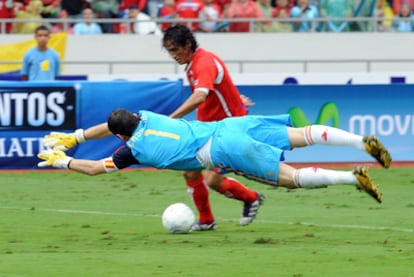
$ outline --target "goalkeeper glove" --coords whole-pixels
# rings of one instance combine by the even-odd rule
[[[71,148],[77,145],[78,144],[82,143],[86,140],[84,134],[84,130],[82,129],[77,129],[74,133],[66,134],[68,133],[56,132],[52,132],[48,135],[45,136],[43,141],[45,146],[51,148],[57,149],[59,150],[66,151]]]
[[[66,155],[63,151],[56,149],[49,149],[41,152],[36,156],[41,159],[45,161],[43,161],[38,163],[38,166],[41,167],[52,166],[56,168],[63,168],[68,169],[69,162],[74,158],[70,157],[66,156]]]

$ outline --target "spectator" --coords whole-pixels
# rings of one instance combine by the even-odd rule
[[[18,13],[16,12],[21,11],[25,10],[27,5],[30,1],[31,0],[14,0],[13,3],[13,8],[15,13]]]
[[[258,32],[272,32],[274,31],[273,27],[274,27],[272,20],[271,22],[273,8],[271,5],[271,0],[257,0],[257,2],[256,2],[262,13],[264,17],[265,18],[270,20],[256,23],[255,26],[255,31]]]
[[[402,3],[400,9],[400,13],[395,16],[393,22],[393,28],[398,32],[412,32],[414,29],[414,17],[410,9],[410,5],[406,3]]]
[[[257,0],[256,2],[260,9],[261,9],[262,13],[265,17],[270,17],[272,16],[272,12],[274,8],[273,7],[271,4],[271,0]]]
[[[178,0],[176,3],[176,10],[177,18],[184,19],[190,19],[197,20],[200,12],[204,5],[202,1],[203,0]],[[198,28],[198,23],[194,21],[190,24],[189,22],[187,25],[192,31],[196,31]]]
[[[92,22],[92,20],[94,17],[94,13],[92,9],[90,8],[85,8],[82,13],[84,21],[83,22],[79,22],[74,25],[73,30],[75,35],[91,35],[102,34],[102,31],[100,26],[96,23]]]
[[[158,27],[156,23],[152,20],[150,16],[140,11],[137,5],[133,4],[135,5],[133,5],[129,7],[128,18],[134,19],[136,20],[133,26],[133,32],[137,34],[143,35],[156,34],[158,35],[161,34],[161,30]]]
[[[69,17],[67,11],[65,10],[60,10],[59,15],[59,22],[54,25],[51,30],[52,33],[58,33],[65,32],[69,34],[75,34],[71,25],[68,21]]]
[[[12,33],[27,34],[31,34],[35,33],[36,28],[40,26],[42,17],[41,18],[41,13],[43,6],[42,0],[31,0],[26,7],[26,9],[17,12],[16,17],[18,19],[25,19],[31,21],[23,22],[15,22],[12,26]]]
[[[353,0],[321,0],[320,8],[320,12],[321,16],[327,19],[327,22],[324,22],[322,29],[323,31],[332,32],[339,32],[350,31],[349,23],[348,19],[353,17]]]
[[[60,9],[60,6],[61,0],[42,0],[43,6],[43,8],[41,14],[42,18],[57,18],[58,16],[58,9]]]
[[[176,17],[176,12],[175,14],[176,9],[175,4],[175,0],[164,0],[162,5],[159,8],[157,15],[158,19],[166,19],[164,20],[172,19]],[[169,22],[164,22],[162,23],[161,24],[161,30],[164,31],[172,24]]]
[[[50,36],[50,31],[46,26],[42,25],[37,27],[35,31],[35,39],[38,45],[25,53],[23,60],[21,72],[21,76],[22,80],[27,81],[34,81],[55,80],[60,74],[60,59],[58,53],[54,50],[48,47],[48,43]]]
[[[364,18],[371,17],[375,14],[374,13],[376,6],[376,2],[380,0],[366,0],[364,1],[356,1],[356,3],[359,3],[354,7],[353,16],[354,17],[359,17]],[[360,31],[365,32],[372,31],[374,30],[374,26],[373,21],[368,21],[364,20],[366,21],[361,21],[351,22],[350,27],[351,31]]]
[[[288,15],[290,15],[290,11],[292,7],[292,6],[288,0],[276,0],[276,2],[275,6],[272,11],[272,17],[279,17],[281,11],[285,11]]]
[[[222,14],[224,14],[224,12],[228,7],[231,1],[232,0],[214,0],[213,3],[217,4],[220,8]]]
[[[84,0],[61,0],[61,9],[66,11],[68,14],[69,18],[74,19],[81,19],[82,17],[82,12],[85,7],[86,9],[86,4]]]
[[[283,19],[290,18],[291,7],[288,0],[276,0],[276,5],[272,12],[272,17],[274,18]],[[293,30],[292,24],[289,22],[278,21],[273,23],[273,28],[275,32],[292,32]]]
[[[13,0],[0,0],[0,20],[3,19],[11,19],[15,17],[14,9]],[[11,22],[5,23],[4,27],[3,24],[3,22],[0,22],[0,33],[2,33],[4,29],[6,33],[10,33],[12,28],[12,24]]]
[[[377,0],[377,7],[375,13],[375,17],[380,18],[381,18],[381,20],[377,21],[376,30],[379,32],[384,32],[391,31],[392,29],[392,20],[382,20],[383,17],[384,18],[393,18],[394,14],[392,9],[386,0]]]
[[[232,18],[264,18],[263,14],[256,2],[252,0],[233,0],[229,5],[224,15],[224,17],[231,19]],[[255,25],[250,26],[250,22],[229,22],[229,32],[247,32],[255,30],[252,27]]]
[[[292,8],[290,16],[293,18],[296,18],[301,20],[304,19],[314,19],[318,17],[318,11],[316,7],[308,3],[308,0],[298,0],[297,5]],[[293,28],[295,32],[315,32],[317,29],[317,23],[312,21],[298,21],[293,23]]]
[[[410,11],[414,11],[414,0],[392,0],[392,8],[394,12],[395,15],[397,15],[401,13],[401,8],[403,3],[405,3],[409,6],[410,10]]]
[[[118,17],[118,1],[116,0],[90,0],[90,3],[91,7],[95,13],[97,18],[110,19]],[[114,23],[100,23],[101,29],[104,33],[114,33]]]
[[[138,6],[138,8],[140,11],[150,15],[148,5],[148,1],[146,0],[118,0],[119,4],[118,11],[120,19],[121,18],[127,17],[128,12],[128,8],[134,4]]]
[[[199,15],[198,18],[200,19],[199,26],[199,30],[203,32],[213,32],[217,31],[217,27],[220,26],[218,20],[222,15],[221,16],[221,11],[220,6],[216,5],[218,4],[213,3],[213,0],[203,0],[204,7],[199,11]]]

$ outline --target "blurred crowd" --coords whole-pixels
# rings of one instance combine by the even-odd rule
[[[79,35],[86,34],[119,33],[158,34],[164,31],[173,21],[177,21],[181,24],[188,24],[194,32],[349,32],[353,31],[372,32],[414,32],[414,0],[0,0],[0,19],[20,19],[5,23],[0,21],[0,32],[25,34],[34,32],[35,28],[42,24],[38,19],[55,19],[48,22],[53,33],[62,32]],[[118,19],[114,20],[96,22],[95,18],[102,19]],[[358,20],[358,18],[370,18],[376,18],[371,21]],[[251,18],[255,20],[242,21]],[[271,20],[275,18],[280,20]]]

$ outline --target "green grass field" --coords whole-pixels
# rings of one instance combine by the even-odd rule
[[[337,186],[326,189],[289,191],[282,188],[276,189],[242,179],[249,187],[263,192],[267,198],[253,224],[243,227],[238,225],[242,204],[211,191],[211,202],[219,225],[216,231],[175,235],[167,234],[161,223],[161,214],[168,205],[175,202],[185,202],[192,207],[180,172],[135,171],[121,172],[94,177],[68,172],[50,172],[0,173],[0,276],[16,277],[27,276],[45,277],[170,276],[288,276],[296,277],[315,276],[364,276],[368,277],[389,276],[414,276],[414,170],[410,168],[393,168],[388,170],[380,169],[370,169],[371,177],[380,184],[384,195],[384,203],[378,204],[367,195],[349,186]]]

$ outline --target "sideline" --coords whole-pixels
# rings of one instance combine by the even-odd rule
[[[414,233],[414,229],[398,227],[382,226],[353,225],[339,224],[327,224],[311,222],[286,222],[269,220],[265,220],[255,219],[255,223],[273,224],[282,225],[293,225],[312,226],[328,228],[349,229],[373,230],[376,231],[393,231],[407,233]],[[44,208],[39,208],[33,209],[27,208],[23,208],[8,206],[0,206],[0,209],[7,210],[14,210],[26,212],[47,212],[58,213],[81,214],[90,214],[104,216],[118,216],[141,217],[156,217],[161,218],[160,214],[127,213],[115,212],[110,212],[87,210],[56,209]],[[228,222],[232,222],[236,220],[221,218],[219,218],[219,220]]]

